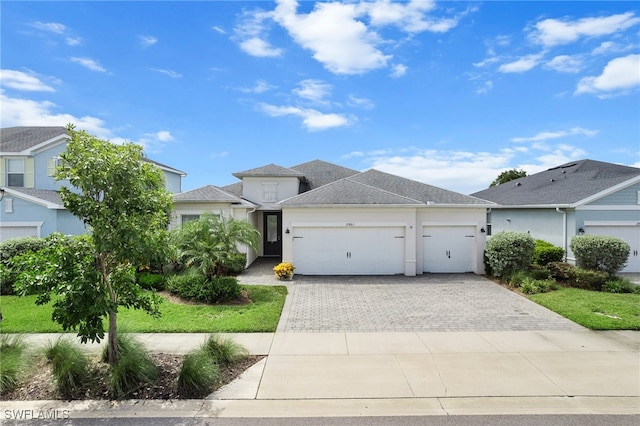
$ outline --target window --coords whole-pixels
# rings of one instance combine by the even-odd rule
[[[192,221],[196,221],[200,219],[200,215],[196,214],[188,214],[184,215],[181,215],[181,224],[183,225],[187,223]]]
[[[278,200],[278,192],[277,194],[278,187],[277,183],[264,183],[262,184],[263,188],[263,201],[266,202],[277,202]]]
[[[12,187],[24,187],[25,179],[25,164],[24,159],[7,159],[6,165],[7,171],[7,186]]]

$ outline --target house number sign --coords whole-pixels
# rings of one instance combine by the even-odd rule
[[[351,222],[348,222],[344,225],[347,227],[354,227],[355,225],[355,224]]]

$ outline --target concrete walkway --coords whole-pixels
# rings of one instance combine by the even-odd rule
[[[631,331],[597,332],[584,329],[499,286],[475,276],[439,277],[454,280],[452,286],[435,282],[427,284],[419,280],[381,284],[349,283],[311,282],[314,278],[298,277],[287,283],[290,292],[277,333],[230,335],[252,353],[268,356],[248,370],[236,381],[214,393],[206,400],[176,401],[89,401],[73,402],[51,401],[0,401],[1,410],[27,409],[34,410],[53,409],[68,410],[71,418],[154,417],[320,417],[500,414],[640,414],[640,333]],[[153,352],[185,353],[199,346],[207,336],[202,334],[144,334],[136,336]],[[327,311],[323,304],[344,303],[345,300],[387,305],[385,312],[363,309],[355,314],[352,322],[323,327],[309,320],[310,316],[340,315],[340,310],[354,309],[355,304]],[[397,330],[384,330],[384,321],[377,322],[367,331],[360,328],[365,317],[374,322],[388,315],[406,322]],[[265,273],[253,271],[240,279],[265,284],[279,284],[265,267]],[[436,309],[428,318],[415,317],[414,307],[401,309],[418,300],[416,307]],[[458,320],[445,319],[439,331],[413,326],[444,317]],[[58,335],[28,335],[33,344],[44,344]],[[392,290],[405,291],[396,309],[389,295]],[[482,294],[466,298],[463,290],[489,292],[490,296],[478,301]],[[475,316],[476,302],[487,309],[486,318]],[[328,290],[343,295],[337,300],[327,298]],[[522,329],[504,329],[503,323],[518,324]],[[509,316],[490,319],[507,309]],[[430,305],[429,299],[442,302],[443,306]],[[349,291],[362,291],[357,298]],[[99,351],[99,345],[91,345],[90,349]]]

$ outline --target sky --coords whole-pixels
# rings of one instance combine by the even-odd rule
[[[42,2],[0,1],[0,126],[65,126],[68,122],[104,140],[143,144],[147,157],[186,172],[183,191],[210,184],[222,186],[238,181],[231,174],[273,163],[286,167],[318,159],[363,171],[373,168],[465,194],[484,189],[504,170],[516,168],[531,174],[575,160],[590,159],[640,167],[640,4],[636,2],[599,1],[360,1],[140,1]]]

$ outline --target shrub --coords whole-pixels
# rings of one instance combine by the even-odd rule
[[[125,334],[119,334],[117,343],[120,356],[118,360],[115,364],[111,365],[109,383],[109,390],[112,397],[118,399],[122,399],[131,395],[144,386],[150,385],[154,383],[158,376],[158,368],[155,364],[142,344],[129,335]],[[107,361],[107,348],[106,346],[102,356],[103,361]]]
[[[640,294],[640,285],[636,285],[627,279],[621,278],[615,278],[607,281],[602,287],[601,291],[605,292],[614,293],[631,293]]]
[[[609,277],[607,273],[602,271],[586,270],[587,269],[576,268],[575,271],[576,274],[574,282],[569,284],[573,287],[596,291],[601,291],[603,286]]]
[[[207,281],[204,276],[194,271],[190,271],[185,274],[175,275],[169,278],[167,282],[167,289],[171,292],[183,298],[197,301],[205,303],[214,303],[230,301],[240,296],[241,288],[235,277],[213,277]]]
[[[564,250],[560,247],[555,246],[548,242],[541,240],[536,240],[535,245],[533,257],[533,262],[535,265],[544,266],[551,262],[559,262],[563,261],[564,257]]]
[[[217,336],[209,336],[203,346],[204,349],[218,365],[226,366],[236,362],[245,357],[248,353],[245,348],[228,337]]]
[[[542,280],[546,280],[552,278],[552,276],[551,272],[546,266],[532,265],[531,270],[530,268],[529,274],[532,278]]]
[[[282,262],[275,266],[273,269],[277,278],[282,279],[290,279],[293,275],[295,267],[292,263],[288,262]]]
[[[23,368],[26,345],[21,336],[14,336],[0,335],[0,394],[13,390],[18,384]]]
[[[603,271],[613,276],[623,268],[628,258],[630,251],[630,246],[624,241],[618,238],[606,236],[594,235],[579,235],[572,238],[570,247],[574,254],[576,259],[576,265],[581,268],[590,270]]]
[[[528,269],[533,255],[535,243],[533,239],[529,234],[507,231],[503,231],[491,237],[487,242],[485,248],[485,254],[488,268],[494,276],[499,277],[508,276],[516,271]]]
[[[15,281],[14,275],[9,267],[8,267],[0,262],[0,295],[15,295],[15,290],[13,285]]]
[[[58,339],[55,344],[50,344],[45,351],[46,358],[51,362],[53,374],[58,391],[65,397],[71,397],[74,391],[83,385],[88,376],[88,369],[89,363],[87,357],[79,347],[70,341],[65,339]]]
[[[164,275],[160,274],[153,273],[148,271],[144,271],[138,273],[136,277],[138,284],[143,288],[149,290],[154,290],[159,291],[165,288],[166,281]]]
[[[552,282],[549,280],[538,280],[531,278],[526,278],[523,282],[520,288],[521,291],[526,294],[535,294],[547,292],[551,290],[552,286]]]
[[[551,273],[551,277],[558,281],[568,283],[572,283],[575,281],[576,273],[576,269],[574,265],[564,262],[552,262],[547,265],[547,267]]]
[[[529,274],[525,271],[515,271],[510,277],[508,283],[509,287],[516,288],[520,288],[525,279],[529,278]]]
[[[39,250],[45,246],[47,240],[37,237],[16,237],[0,242],[0,295],[15,295],[14,285],[19,273],[12,261],[12,258],[25,254],[35,252]]]
[[[177,386],[178,393],[181,397],[192,398],[202,398],[211,393],[220,376],[220,372],[219,368],[210,355],[203,347],[186,355],[184,359],[178,375]]]

